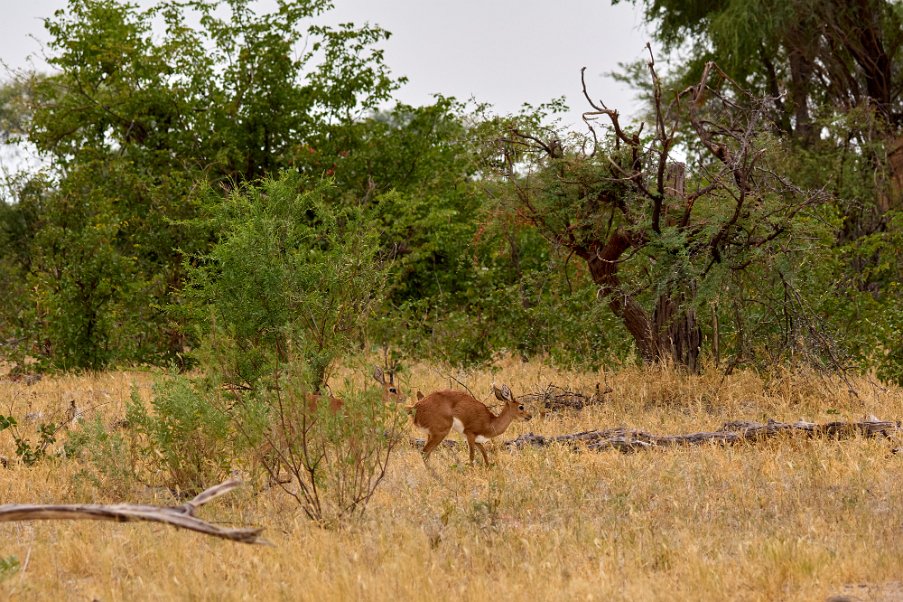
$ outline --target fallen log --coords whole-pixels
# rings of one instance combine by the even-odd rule
[[[613,391],[610,387],[601,388],[597,382],[593,395],[588,395],[578,391],[572,391],[553,384],[547,385],[546,389],[537,393],[531,393],[520,396],[517,399],[541,410],[553,412],[567,409],[582,410],[587,406],[603,403],[605,395]]]
[[[141,521],[158,522],[241,543],[269,544],[261,535],[263,528],[227,528],[214,525],[194,516],[195,509],[215,498],[227,493],[241,484],[241,480],[231,479],[203,491],[191,500],[177,507],[164,507],[148,505],[128,504],[101,505],[97,504],[49,505],[19,504],[10,504],[0,505],[0,522],[31,520],[104,520],[120,522]]]
[[[518,449],[528,446],[544,447],[553,444],[569,444],[576,448],[600,450],[613,448],[623,452],[632,452],[646,449],[707,444],[727,445],[742,442],[755,442],[774,437],[780,434],[794,435],[799,434],[809,437],[827,437],[837,439],[848,439],[856,436],[871,437],[890,437],[901,429],[900,422],[869,420],[858,422],[834,422],[819,424],[806,422],[786,423],[770,420],[766,423],[742,421],[726,422],[718,431],[673,435],[655,435],[643,431],[621,428],[585,431],[577,433],[549,437],[528,433],[506,442],[504,446],[510,449]]]

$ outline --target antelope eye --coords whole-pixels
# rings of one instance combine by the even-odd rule
[[[519,408],[520,411],[524,411],[524,405],[520,405]]]
[[[389,392],[394,394],[397,393],[397,389],[395,387],[391,387],[387,390],[389,390]]]

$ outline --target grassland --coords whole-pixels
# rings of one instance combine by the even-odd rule
[[[841,441],[782,438],[755,445],[658,450],[627,455],[616,452],[578,452],[562,447],[506,452],[495,446],[493,468],[466,466],[466,450],[439,450],[432,459],[439,479],[429,478],[416,449],[405,446],[394,456],[387,476],[362,520],[342,530],[324,530],[308,523],[285,494],[273,489],[256,494],[246,489],[204,508],[204,516],[212,521],[263,526],[274,547],[244,546],[158,525],[75,522],[0,523],[0,558],[15,556],[23,566],[0,583],[0,599],[17,600],[448,600],[820,600],[845,591],[865,599],[893,599],[903,572],[903,457],[889,453],[900,442],[859,439]],[[778,374],[765,378],[750,372],[687,378],[669,370],[628,368],[610,373],[563,373],[536,363],[507,362],[488,372],[458,375],[478,395],[488,391],[490,381],[508,382],[518,394],[552,383],[590,390],[601,380],[613,388],[605,403],[577,412],[550,414],[513,426],[502,440],[531,430],[546,435],[622,425],[663,434],[715,429],[727,419],[856,420],[870,414],[889,420],[903,419],[903,391],[856,379],[854,396],[844,381],[811,374]],[[146,392],[154,376],[145,372],[111,372],[91,376],[47,378],[33,385],[0,381],[0,413],[62,415],[71,398],[111,422],[121,417],[133,384]],[[77,478],[79,462],[53,459],[29,468],[16,465],[0,470],[0,503],[126,502],[95,491],[89,501]],[[415,366],[407,377],[409,388],[426,391],[449,386],[449,380],[428,366]],[[163,490],[136,487],[127,501],[162,504],[175,503]],[[0,456],[15,457],[10,437],[1,433]]]

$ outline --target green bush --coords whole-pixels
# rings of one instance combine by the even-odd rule
[[[268,179],[255,186],[241,186],[223,203],[214,198],[209,217],[213,230],[222,234],[209,253],[195,259],[196,266],[189,266],[189,283],[183,294],[205,341],[197,356],[204,365],[214,369],[224,385],[255,388],[262,381],[272,384],[278,379],[280,368],[290,359],[302,359],[313,370],[313,387],[318,388],[326,382],[335,359],[358,347],[364,339],[370,313],[383,296],[387,265],[380,257],[376,229],[363,210],[354,206],[335,208],[328,203],[331,181],[311,181],[288,171],[277,179]]]
[[[195,492],[223,478],[231,468],[261,468],[298,501],[307,517],[328,524],[361,514],[382,478],[405,417],[395,405],[385,405],[378,390],[356,392],[351,389],[338,410],[322,391],[337,360],[349,357],[363,341],[371,310],[382,298],[387,267],[380,257],[377,237],[367,215],[358,208],[335,208],[327,202],[331,182],[310,181],[293,172],[239,188],[224,202],[211,203],[208,223],[221,235],[209,253],[193,258],[180,315],[194,320],[202,343],[195,356],[203,375],[196,377],[172,376],[155,385],[149,407],[135,393],[128,408],[128,423],[140,473],[178,490]]]
[[[93,420],[85,421],[80,428],[69,432],[63,447],[65,457],[78,459],[86,464],[77,471],[73,480],[80,492],[87,486],[86,499],[93,500],[99,494],[119,499],[127,499],[132,496],[134,486],[145,479],[138,474],[139,462],[137,455],[137,442],[126,428],[127,423],[121,425],[123,430],[106,427],[98,416]]]
[[[204,388],[202,384],[181,376],[172,376],[154,385],[150,411],[135,390],[132,395],[127,411],[127,421],[139,457],[143,460],[144,466],[164,475],[163,482],[170,488],[194,494],[225,478],[229,471],[234,456],[229,415],[215,401],[215,392]]]
[[[164,487],[177,494],[192,495],[223,479],[228,473],[239,452],[233,446],[235,440],[231,417],[218,402],[216,390],[207,388],[204,382],[177,375],[170,375],[158,380],[153,387],[150,405],[134,389],[127,405],[126,419],[108,427],[99,418],[83,423],[80,428],[69,432],[63,447],[65,457],[78,458],[86,462],[86,467],[77,474],[77,481],[88,483],[106,494],[113,492],[126,497],[136,483]]]

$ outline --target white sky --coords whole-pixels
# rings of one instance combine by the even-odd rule
[[[609,0],[366,0],[335,0],[336,9],[330,13],[329,21],[378,24],[394,34],[384,45],[386,61],[395,75],[406,75],[410,81],[396,95],[399,100],[414,105],[429,104],[434,93],[491,103],[500,114],[516,111],[524,101],[534,105],[565,95],[571,110],[565,122],[579,127],[581,111],[588,109],[580,91],[579,70],[587,66],[587,82],[592,96],[630,116],[637,109],[631,90],[603,75],[617,68],[618,63],[643,58],[647,34],[639,11],[627,3],[612,7]],[[33,67],[48,70],[39,53],[48,39],[41,20],[66,6],[66,0],[0,0],[0,59],[11,68]],[[275,0],[258,0],[262,11],[275,6]],[[141,6],[149,6],[154,0],[137,0]]]

